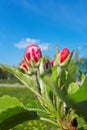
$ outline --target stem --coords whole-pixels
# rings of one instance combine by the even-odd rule
[[[61,119],[61,111],[62,101],[59,99],[60,100],[58,104],[58,111],[57,109],[58,113],[58,118]]]
[[[57,110],[57,102],[56,97],[57,96],[53,95],[53,103],[56,110]]]
[[[47,115],[47,114],[51,114],[50,113],[41,109],[35,108],[28,108],[29,111],[34,111],[43,113]]]
[[[47,118],[41,117],[40,120],[48,122],[54,125],[55,125],[60,128],[60,125],[57,123]]]
[[[38,70],[39,72],[38,68],[37,71],[35,75],[35,77],[38,88],[39,93],[41,94],[41,90],[39,81],[38,80]]]

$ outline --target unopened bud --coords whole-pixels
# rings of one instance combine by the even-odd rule
[[[51,68],[52,66],[50,62],[50,60],[45,57],[43,57],[40,62],[39,71],[40,71],[40,75],[42,75],[46,73],[50,73],[51,72]]]
[[[55,66],[59,66],[58,65],[62,67],[64,67],[68,65],[72,57],[73,51],[71,52],[66,48],[64,48],[61,52],[57,54],[55,61]]]
[[[40,47],[34,44],[31,44],[27,46],[27,51],[26,49],[25,56],[24,57],[28,64],[32,65],[30,66],[34,65],[35,66],[36,65],[37,66],[42,56],[41,50]]]

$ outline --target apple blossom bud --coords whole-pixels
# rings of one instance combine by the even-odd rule
[[[26,50],[25,55],[24,57],[28,64],[33,65],[34,63],[34,65],[38,64],[40,59],[41,59],[42,55],[40,47],[34,44],[29,44],[31,45],[28,45]]]
[[[70,52],[67,48],[64,48],[60,53],[60,63],[64,62],[68,56],[69,56]]]
[[[69,53],[66,52],[65,56],[66,54],[65,58],[65,60],[63,56],[61,59],[62,62],[60,62],[60,66],[63,67],[68,65],[72,57],[73,53],[73,51]],[[61,57],[61,56],[60,55],[60,57]]]
[[[64,48],[61,52],[57,54],[55,61],[55,66],[59,66],[58,65],[62,67],[63,67],[69,64],[70,61],[73,53],[73,51],[71,52],[68,50],[70,49]]]

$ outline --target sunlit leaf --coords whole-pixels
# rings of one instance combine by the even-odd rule
[[[70,97],[64,94],[62,90],[61,92],[61,89],[55,85],[55,84],[51,79],[49,76],[44,76],[43,78],[44,82],[48,84],[48,85],[51,89],[53,93],[66,103],[69,108],[73,108],[78,114],[79,115],[83,116],[86,122],[87,122],[87,100],[85,101],[86,100],[82,100],[85,102],[81,102],[77,103],[76,102],[77,99],[73,97],[73,98]],[[84,85],[86,85],[87,81],[86,82],[85,80]],[[80,95],[78,94],[79,99],[80,97]],[[81,99],[85,99],[87,98],[83,98]],[[85,93],[83,92],[84,93],[79,93],[81,94]],[[86,90],[84,89],[83,89],[81,90]],[[77,93],[79,91],[78,89]]]
[[[80,87],[78,91],[74,94],[70,96],[75,102],[87,101],[87,77],[86,77],[83,83]]]
[[[25,106],[16,99],[18,98],[7,96],[2,96],[4,97],[0,97],[0,129],[3,130],[7,130],[14,127],[14,126],[19,124],[27,120],[32,120],[39,119],[39,118],[36,113],[37,112],[32,111],[32,112],[28,110],[28,109],[24,107]]]

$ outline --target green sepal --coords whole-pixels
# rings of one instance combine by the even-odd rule
[[[39,72],[41,76],[45,74],[44,65],[45,61],[45,57],[42,57],[41,61],[40,62],[39,68]]]
[[[60,53],[57,53],[55,60],[54,65],[57,66],[60,64]]]

